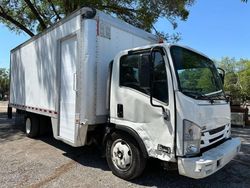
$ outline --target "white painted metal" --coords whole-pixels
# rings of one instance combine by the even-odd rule
[[[76,36],[63,40],[61,43],[61,55],[60,60],[61,58],[61,63],[60,82],[61,80],[60,89],[60,108],[59,115],[60,113],[59,120],[60,125],[59,128],[59,136],[69,141],[74,142],[75,128],[75,124],[76,92],[77,88],[76,77],[76,67],[78,59],[77,40]]]
[[[230,140],[228,140],[222,144],[207,151],[202,154],[201,156],[197,157],[187,158],[183,158],[179,157],[178,160],[178,169],[180,174],[186,176],[197,179],[204,178],[214,173],[223,167],[231,161],[237,154],[240,150],[240,146],[241,142],[239,138],[234,138]]]
[[[95,109],[95,105],[96,101],[95,95],[96,89],[96,85],[95,81],[97,76],[96,71],[96,36],[97,24],[96,20],[88,19],[82,21],[82,36],[81,40],[83,40],[80,55],[82,55],[80,62],[80,72],[81,70],[79,77],[80,77],[79,88],[80,88],[79,95],[81,100],[80,101],[80,114],[81,122],[85,125],[91,124],[95,124],[96,120]]]
[[[210,134],[209,131],[207,131],[203,132],[203,136],[202,134],[201,139],[203,142],[204,143],[201,143],[200,147],[203,148],[213,144],[217,142],[226,138],[229,138],[231,134],[231,125],[229,124],[226,125],[221,127],[225,127],[224,129],[216,133]],[[212,140],[214,141],[211,141]]]
[[[177,115],[176,113],[177,121],[177,139],[177,153],[179,155],[183,155],[182,151],[183,143],[182,138],[181,140],[183,133],[183,128],[182,123],[184,119],[187,119],[193,122],[198,125],[205,131],[211,130],[216,128],[230,124],[230,108],[229,103],[228,103],[224,100],[219,100],[215,102],[217,103],[211,104],[209,101],[205,100],[196,100],[187,96],[178,91],[175,92],[176,100],[176,109]]]
[[[103,97],[107,98],[106,97],[106,86],[108,75],[108,65],[114,58],[117,53],[123,50],[151,44],[152,42],[156,42],[156,40],[151,40],[147,39],[143,33],[139,35],[139,32],[128,32],[122,28],[118,28],[116,24],[107,21],[100,18],[100,22],[106,27],[110,27],[111,39],[109,39],[99,36],[97,38],[97,57],[96,61],[97,65],[97,79],[96,83],[97,87],[96,94],[96,115],[98,116],[107,115],[106,102]]]
[[[170,111],[170,122],[164,121],[162,115],[162,109],[153,107],[150,104],[148,96],[133,89],[119,86],[119,58],[123,55],[127,54],[128,50],[123,51],[116,56],[113,68],[111,94],[110,119],[112,123],[123,125],[128,127],[136,131],[142,139],[146,147],[149,156],[168,161],[175,161],[175,153],[167,154],[158,150],[157,145],[160,144],[171,148],[171,150],[175,150],[178,156],[183,156],[183,120],[186,119],[193,122],[199,126],[203,132],[211,130],[223,126],[230,125],[230,108],[228,103],[224,100],[217,100],[212,104],[207,100],[197,100],[186,96],[178,90],[178,84],[174,69],[173,63],[170,55],[169,54],[169,46],[165,45],[157,45],[165,47],[165,48],[168,53],[169,64],[167,64],[168,83],[169,91],[169,107],[158,101],[154,102],[163,106]],[[117,118],[117,104],[124,104],[124,118]],[[223,138],[228,138],[230,134],[229,127],[227,126],[223,133]],[[155,45],[131,49],[129,50],[137,50],[150,48]],[[204,136],[203,139],[211,139],[211,138]],[[176,147],[174,147],[174,141],[176,141]],[[204,147],[207,145],[203,144],[200,146]],[[174,108],[174,103],[175,101],[176,108]]]
[[[99,11],[93,19],[81,19],[81,9],[43,33],[36,36],[23,44],[12,50],[11,55],[11,78],[10,103],[20,106],[27,106],[54,112],[58,112],[51,115],[38,110],[27,109],[25,110],[53,117],[53,129],[55,137],[75,146],[84,145],[88,125],[98,124],[106,122],[108,113],[105,105],[106,99],[106,83],[109,63],[120,50],[150,44],[156,42],[156,37],[153,35],[130,25],[118,19],[114,18]],[[62,39],[73,34],[77,34],[78,49],[79,55],[79,66],[77,66],[76,71],[70,73],[70,79],[76,76],[74,82],[78,87],[73,90],[77,90],[76,112],[70,104],[66,109],[62,109],[63,105],[60,106],[59,102],[66,103],[71,100],[69,96],[66,101],[60,100],[62,74],[60,77],[61,68],[60,65],[60,48]],[[78,121],[76,125],[72,118],[74,112]],[[69,113],[64,114],[67,111],[73,112],[70,115],[70,120],[62,119],[69,117]],[[56,117],[60,110],[63,117]],[[73,75],[77,71],[77,76]]]
[[[186,119],[193,122],[202,128],[203,131],[206,131],[230,124],[230,108],[229,104],[224,100],[217,100],[212,104],[207,100],[197,100],[187,96],[181,93],[178,88],[178,83],[176,75],[172,74],[173,78],[173,82],[176,106],[176,153],[179,157],[183,155],[183,120]],[[166,47],[169,55],[169,59],[171,68],[174,74],[174,65],[172,59],[170,55],[170,50],[171,45]],[[190,50],[207,57],[203,54],[189,47],[184,47]]]
[[[169,104],[164,103],[154,99],[154,103],[160,105],[164,106],[164,108],[170,112],[170,120],[168,121],[164,120],[163,116],[162,109],[158,107],[153,107],[150,103],[150,98],[149,96],[131,88],[125,87],[121,87],[119,84],[119,65],[120,57],[128,53],[128,50],[125,50],[117,55],[113,67],[112,81],[111,92],[111,101],[110,112],[111,122],[117,124],[126,126],[136,131],[143,141],[146,147],[149,156],[160,159],[166,161],[175,161],[174,149],[175,127],[175,117],[173,87],[170,68],[166,55],[164,60],[166,63],[166,68],[168,83],[168,88]],[[124,117],[120,119],[117,115],[117,104],[123,104],[123,109]],[[169,148],[173,152],[169,153],[157,150],[159,144]],[[146,49],[151,46],[146,46],[146,47],[131,49],[133,50]]]
[[[60,39],[65,37],[75,32],[80,29],[80,16],[76,16],[69,20],[63,24],[59,25],[50,31],[33,40],[33,39],[17,48],[11,51],[11,73],[10,96],[10,103],[39,108],[55,111],[58,112],[58,92],[57,77],[59,69],[58,42]]]
[[[153,35],[132,26],[120,20],[116,19],[101,12],[97,12],[96,19],[88,19],[82,21],[82,34],[83,46],[81,50],[81,54],[82,56],[80,61],[81,70],[79,87],[81,108],[80,107],[81,123],[90,125],[94,124],[105,123],[107,119],[108,112],[106,106],[106,86],[108,75],[108,68],[109,64],[114,58],[117,53],[122,50],[154,43],[156,42],[156,37]]]

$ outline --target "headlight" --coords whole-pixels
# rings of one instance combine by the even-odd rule
[[[184,145],[183,143],[184,149],[184,155],[191,156],[199,153],[200,151],[200,146],[201,134],[201,130],[199,126],[192,122],[187,120],[184,120],[183,123],[183,137]]]

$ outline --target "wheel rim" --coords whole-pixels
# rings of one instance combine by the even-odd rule
[[[131,167],[132,163],[132,152],[130,147],[126,141],[120,139],[113,142],[113,143],[111,147],[111,155],[112,161],[115,167],[120,170],[122,171],[126,171]]]
[[[31,131],[31,122],[30,118],[27,118],[26,121],[26,132],[28,135]]]

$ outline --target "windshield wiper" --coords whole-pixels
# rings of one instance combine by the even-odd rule
[[[222,90],[217,90],[219,91],[211,92],[203,95],[208,96],[209,96],[218,94],[222,92]]]
[[[226,100],[228,103],[228,99],[227,98],[224,94],[222,90],[219,90],[217,91],[205,94],[203,95],[208,96],[212,99],[215,100]]]
[[[197,99],[210,98],[200,93],[198,93],[194,91],[183,90],[182,93],[194,98]]]
[[[214,100],[227,100],[225,96],[219,95],[212,96],[200,93],[198,93],[194,91],[189,91],[185,90],[183,91],[182,92],[182,93],[187,95],[193,98],[198,99],[209,100],[209,101],[212,105],[214,102]],[[220,92],[218,92],[213,92],[213,94],[216,94]],[[224,98],[221,98],[222,97]]]

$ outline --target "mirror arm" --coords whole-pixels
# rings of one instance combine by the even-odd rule
[[[222,75],[220,72],[219,74],[221,78],[223,84],[224,84],[225,72],[226,71],[221,68],[216,68],[222,72]]]
[[[216,68],[222,71],[223,75],[224,77],[225,75],[225,70],[221,68]]]
[[[153,97],[150,93],[150,103],[153,107],[157,107],[162,108],[163,113],[165,113],[165,108],[161,105],[155,105],[153,102]]]
[[[162,110],[163,116],[165,120],[169,120],[169,116],[165,109],[162,105],[157,105],[153,103],[153,87],[154,71],[154,65],[153,60],[154,62],[153,51],[157,49],[159,49],[163,54],[162,49],[162,47],[156,46],[157,47],[152,47],[150,51],[150,62],[151,66],[150,81],[150,103],[153,107],[157,107],[162,108]]]

